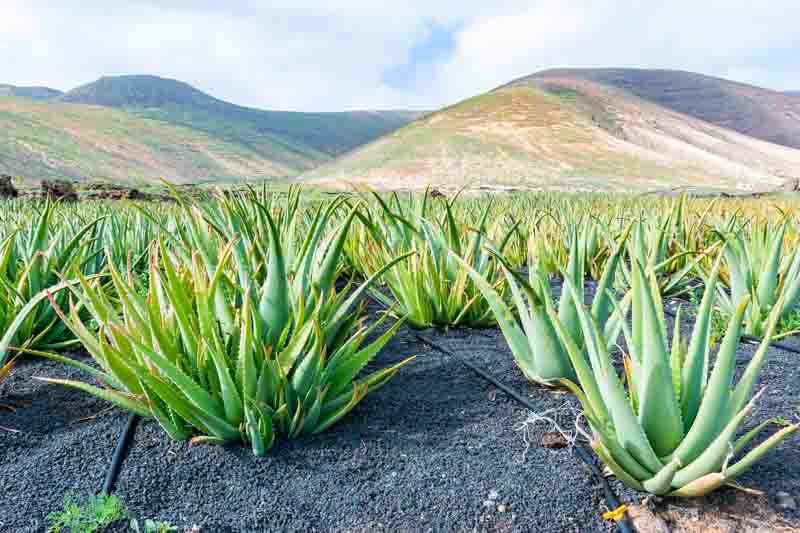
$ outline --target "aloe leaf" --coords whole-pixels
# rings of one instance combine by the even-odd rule
[[[94,396],[103,400],[108,401],[124,409],[144,417],[150,417],[151,413],[146,404],[132,396],[118,391],[100,388],[89,384],[78,381],[61,379],[36,377],[36,379],[50,383],[63,385],[86,392]]]
[[[673,481],[673,487],[678,488],[706,475],[718,471],[723,465],[727,456],[731,453],[733,439],[739,426],[747,415],[751,413],[758,396],[756,396],[749,404],[732,418],[722,430],[717,433],[714,429],[707,430],[713,437],[698,457],[689,459],[685,462],[686,466],[677,473]],[[675,453],[676,459],[680,455]]]
[[[513,312],[503,299],[492,286],[480,273],[476,271],[460,257],[452,253],[453,258],[464,268],[483,295],[494,314],[500,328],[516,359],[529,369],[532,378],[542,379],[536,375],[536,367],[531,367],[529,363],[532,359],[531,349],[525,334],[518,324]],[[509,283],[514,282],[513,277],[509,277]]]
[[[634,299],[640,299],[641,315],[634,317],[634,323],[641,322],[642,345],[641,364],[642,368],[641,379],[637,389],[638,405],[638,419],[656,453],[660,456],[668,455],[679,445],[684,435],[680,412],[671,378],[671,371],[666,344],[658,314],[657,307],[641,266],[637,262],[633,267],[633,274],[638,283],[634,284]],[[640,294],[635,294],[638,289]]]
[[[78,284],[79,280],[68,280],[55,285],[42,291],[37,294],[20,309],[15,318],[8,327],[0,341],[0,365],[5,364],[8,354],[8,350],[17,332],[27,318],[32,310],[51,295],[56,293],[64,289]]]
[[[272,345],[286,326],[289,320],[290,310],[290,304],[288,298],[288,284],[285,261],[278,234],[274,221],[268,211],[264,209],[264,217],[268,223],[270,245],[269,260],[265,284],[261,291],[261,298],[258,308],[258,314],[267,326],[265,342]]]
[[[740,336],[743,316],[748,304],[747,297],[738,306],[736,314],[731,319],[724,339],[717,355],[717,360],[706,388],[695,420],[682,443],[675,451],[675,455],[679,457],[684,464],[688,464],[696,459],[709,445],[716,436],[719,429],[727,423],[726,413],[735,363],[735,358]]]
[[[664,466],[654,451],[632,409],[617,375],[605,344],[600,338],[600,333],[597,325],[589,313],[582,305],[577,308],[585,341],[599,389],[616,431],[618,441],[639,463],[652,472],[657,472]],[[576,292],[571,283],[565,282],[567,289]]]
[[[738,461],[727,469],[725,472],[726,481],[731,480],[745,473],[767,453],[773,448],[800,429],[800,425],[796,424],[782,429],[760,444]]]
[[[592,448],[595,452],[609,469],[617,478],[628,486],[638,490],[645,490],[644,486],[635,478],[630,475],[620,464],[615,461],[608,449],[606,449],[604,445],[597,440],[593,440],[591,443]]]
[[[722,263],[724,249],[715,263],[712,271],[706,282],[706,287],[697,314],[684,364],[681,373],[681,405],[685,431],[689,431],[693,424],[702,399],[703,389],[705,384],[707,363],[710,349],[711,321],[716,285]]]

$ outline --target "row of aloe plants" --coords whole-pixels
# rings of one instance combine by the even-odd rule
[[[595,437],[593,446],[612,471],[631,486],[659,494],[699,495],[737,476],[798,426],[789,426],[728,467],[728,445],[749,408],[753,385],[778,321],[795,303],[796,256],[778,257],[770,245],[783,250],[790,217],[749,231],[733,226],[741,217],[733,214],[722,231],[706,223],[711,206],[690,216],[685,198],[649,218],[614,211],[603,216],[543,208],[532,224],[522,226],[510,212],[489,218],[499,206],[467,199],[460,208],[454,199],[434,200],[426,194],[410,201],[376,195],[303,205],[296,189],[284,197],[255,190],[244,196],[220,194],[211,202],[179,202],[171,209],[140,207],[123,215],[99,215],[81,226],[37,224],[32,246],[14,230],[4,240],[13,251],[6,281],[47,274],[46,282],[20,282],[5,294],[19,296],[6,324],[0,356],[10,344],[84,369],[105,386],[60,381],[157,420],[172,438],[215,442],[246,440],[257,454],[264,454],[279,436],[290,437],[325,430],[352,409],[366,394],[387,382],[407,361],[362,377],[361,372],[406,319],[413,327],[501,325],[519,367],[530,380],[549,385],[561,382],[578,394]],[[693,289],[694,275],[705,276],[705,291],[688,351],[683,349],[677,332],[669,351],[661,297],[681,296]],[[741,330],[749,330],[756,314],[765,339],[740,384],[730,389],[732,363]],[[707,376],[712,305],[729,297],[736,304],[713,371]],[[360,295],[367,291],[400,320],[374,341],[366,342],[368,334],[381,323],[366,326]],[[81,342],[98,364],[98,368],[46,351]],[[609,355],[622,331],[627,343],[625,390]],[[780,282],[759,284],[737,277],[746,268],[780,271]],[[593,304],[587,309],[582,288],[586,274],[598,282]],[[565,284],[557,306],[550,291],[550,274],[559,273]],[[359,286],[336,286],[342,272],[363,277]],[[517,271],[527,241],[528,281]],[[18,273],[34,257],[54,260]],[[53,205],[46,205],[35,220],[53,216]],[[738,451],[756,435],[752,431],[735,444]],[[665,424],[655,423],[659,407],[668,411]],[[721,289],[726,273],[731,291]],[[22,327],[33,316],[36,326]]]

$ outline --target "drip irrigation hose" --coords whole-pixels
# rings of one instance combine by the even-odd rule
[[[792,353],[800,354],[800,348],[778,341],[770,341],[770,346]],[[765,339],[758,337],[744,334],[740,336],[741,341],[751,344],[759,344]],[[676,318],[676,313],[669,309],[665,309],[664,313],[672,318]]]
[[[796,346],[792,346],[779,341],[770,341],[770,346],[786,351],[797,354],[800,354],[800,350]],[[741,339],[749,343],[754,344],[760,344],[763,340],[763,338],[747,335],[742,335]]]
[[[484,379],[502,391],[529,410],[535,412],[536,408],[529,400],[513,389],[500,381],[486,371],[454,353],[415,333],[416,338],[422,343],[439,352],[454,358]],[[573,449],[578,458],[590,468],[595,478],[601,483],[609,508],[613,510],[620,507],[619,501],[605,477],[582,445],[575,443]],[[617,524],[618,530],[622,533],[634,533],[626,515]]]
[[[126,426],[121,434],[105,479],[101,493],[109,496],[113,491],[123,463],[129,452],[137,426],[141,418],[138,414],[131,413],[129,417]]]

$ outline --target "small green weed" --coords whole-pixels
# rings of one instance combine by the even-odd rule
[[[94,533],[102,531],[110,525],[127,517],[127,511],[121,501],[113,495],[98,495],[83,499],[72,493],[66,493],[64,500],[64,510],[51,513],[46,518],[51,523],[47,533]]]
[[[71,492],[65,495],[64,499],[63,510],[51,513],[46,518],[51,523],[47,533],[99,533],[117,522],[130,518],[128,525],[130,531],[137,533],[173,533],[179,529],[168,522],[148,519],[141,521],[132,517],[120,499],[112,495],[100,495],[83,498]]]

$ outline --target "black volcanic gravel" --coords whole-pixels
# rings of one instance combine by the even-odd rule
[[[172,442],[153,420],[141,423],[129,457],[118,480],[116,493],[135,516],[169,521],[182,528],[197,525],[202,532],[301,531],[502,531],[566,532],[612,531],[612,525],[601,520],[605,507],[601,488],[589,475],[585,466],[566,449],[550,450],[540,445],[547,424],[530,427],[528,447],[521,427],[529,413],[451,358],[430,350],[416,339],[415,332],[404,327],[377,358],[382,367],[414,353],[419,357],[384,388],[370,396],[344,420],[324,434],[278,443],[265,458],[255,458],[248,447],[237,444],[220,447]],[[0,426],[15,428],[19,433],[0,431],[0,532],[44,532],[46,514],[60,508],[65,492],[93,493],[99,489],[127,415],[81,392],[32,380],[32,376],[84,378],[79,372],[47,360],[23,360],[0,389],[0,403],[18,405],[16,413],[0,411]],[[560,408],[565,426],[573,421],[563,407],[578,405],[571,395],[551,392],[529,384],[515,367],[509,351],[498,329],[478,331],[422,332],[426,337],[488,370],[527,396],[543,411]],[[758,418],[796,413],[800,384],[796,355],[774,349],[761,379],[769,387],[758,409]],[[800,499],[800,451],[794,438],[784,443],[739,481],[772,494],[782,490]],[[643,497],[614,481],[612,486],[623,502],[638,502]],[[743,344],[740,354],[742,368],[754,349]],[[793,523],[800,524],[800,513],[784,514]]]

